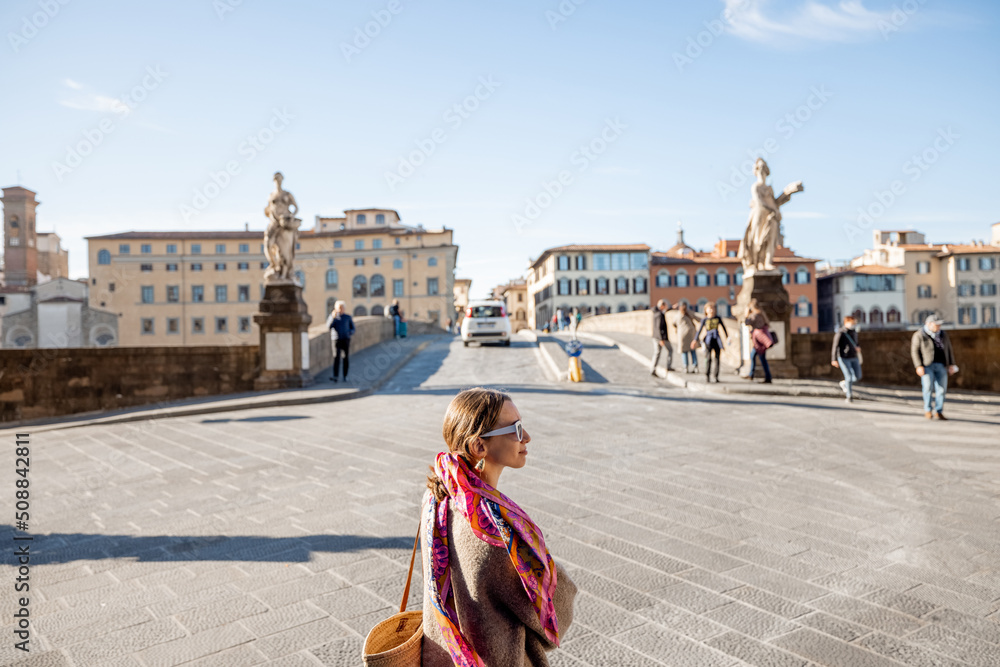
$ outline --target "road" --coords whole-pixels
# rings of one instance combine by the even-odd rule
[[[94,665],[357,665],[362,638],[399,603],[426,469],[441,446],[440,425],[447,404],[460,388],[484,384],[509,390],[532,437],[527,468],[505,472],[499,486],[531,514],[580,589],[575,621],[551,659],[552,665],[818,665],[854,666],[1000,665],[1000,416],[954,409],[949,422],[928,422],[906,406],[877,403],[849,406],[831,400],[693,395],[666,385],[611,348],[583,353],[603,381],[574,385],[548,380],[533,344],[523,339],[509,347],[463,347],[457,339],[441,338],[416,357],[374,395],[350,401],[51,431],[33,437],[32,496],[36,554],[32,572],[33,658],[23,666]],[[9,624],[2,628],[1,665],[15,660]],[[1,597],[3,620],[12,619],[14,600]],[[408,603],[419,609],[422,591],[418,580]],[[5,562],[2,575],[11,582],[14,569]]]

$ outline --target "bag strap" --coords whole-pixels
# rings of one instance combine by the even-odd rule
[[[404,591],[399,611],[399,613],[403,613],[405,611],[410,590],[413,570],[417,548],[419,541],[420,529],[420,525],[418,522],[418,530],[414,542],[408,574]]]

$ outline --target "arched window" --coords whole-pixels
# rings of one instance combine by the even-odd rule
[[[393,269],[402,269],[403,267],[403,263],[401,259],[394,259],[393,262]]]
[[[305,288],[305,276],[302,270],[295,270],[294,273],[294,279],[301,287]]]
[[[326,314],[328,315],[333,312],[337,300],[335,297],[331,297],[326,300]]]
[[[378,225],[384,225],[385,223],[385,218],[384,214],[379,213],[381,214],[376,214],[375,219],[375,224]]]
[[[740,287],[743,283],[743,268],[738,268],[734,274],[734,284]]]
[[[873,307],[869,314],[869,324],[873,327],[879,327],[884,324],[883,315],[882,311],[877,307]]]
[[[702,298],[698,300],[696,308],[699,313],[703,313],[705,305],[709,302],[707,298]]]
[[[560,278],[557,282],[557,295],[571,295],[571,281],[567,278]]]
[[[890,307],[887,312],[886,318],[886,322],[890,324],[896,324],[900,323],[901,319],[901,314],[899,310],[895,307]]]
[[[796,271],[795,278],[795,284],[808,284],[810,281],[810,274],[808,270],[805,266],[799,266]]]
[[[615,294],[628,294],[628,279],[624,277],[619,277],[615,279]]]
[[[690,304],[688,299],[684,298],[683,298],[677,303],[678,307],[682,304],[683,304],[689,308],[690,308]]]
[[[336,269],[328,269],[326,272],[325,279],[326,289],[337,289],[338,285],[338,273]]]
[[[600,277],[595,280],[595,290],[596,294],[601,295],[606,295],[609,293],[609,289],[608,278]]]
[[[431,267],[435,267],[438,265],[438,261],[436,257],[429,257],[428,260],[428,266]]]
[[[731,317],[731,311],[729,303],[726,299],[719,299],[716,303],[716,312],[718,316],[723,317]]]
[[[570,260],[569,256],[565,255],[560,255],[557,260],[557,270],[562,271],[566,271],[570,270]]]
[[[796,317],[808,317],[812,315],[812,305],[806,296],[800,296],[796,305]]]
[[[352,286],[352,293],[355,298],[360,297],[367,297],[368,291],[367,279],[362,275],[358,275],[353,279]]]
[[[374,305],[371,310],[371,316],[383,316],[384,313],[382,305]]]
[[[707,270],[703,269],[698,269],[695,274],[694,283],[696,287],[704,287],[709,286],[710,280]]]
[[[633,294],[647,294],[647,283],[646,278],[642,277],[637,277],[633,279]]]
[[[783,285],[789,284],[790,277],[788,270],[784,266],[780,266],[779,270],[781,274],[781,281]]]
[[[366,215],[364,214],[358,214],[357,217],[357,224],[362,225],[366,224]]]
[[[716,273],[715,284],[718,286],[729,286],[729,275],[725,268],[719,268]]]
[[[623,304],[619,304],[617,311],[617,312],[621,313],[624,312],[628,312],[629,310],[628,306],[626,304],[622,303]]]
[[[661,288],[670,287],[670,276],[669,271],[665,270],[661,270],[657,272],[656,281],[656,287]]]
[[[675,287],[689,287],[689,277],[687,273],[684,269],[677,269],[675,276]]]
[[[98,265],[109,265],[111,262],[111,253],[106,249],[101,249],[98,254]]]
[[[578,278],[576,281],[576,295],[588,295],[590,290],[590,283],[589,279],[585,278]]]
[[[856,322],[863,325],[866,321],[866,315],[864,310],[860,308],[855,308],[852,315]]]
[[[359,305],[354,308],[353,316],[358,317],[367,316],[367,311],[364,305]]]
[[[382,275],[376,274],[371,277],[370,286],[370,296],[375,297],[385,297],[385,281]]]

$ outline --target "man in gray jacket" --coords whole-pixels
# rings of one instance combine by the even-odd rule
[[[923,327],[915,332],[911,340],[911,357],[917,373],[921,380],[925,414],[925,418],[944,420],[943,407],[947,388],[948,376],[958,372],[958,367],[955,363],[952,345],[946,332],[941,329],[942,320],[932,315],[927,318]],[[935,400],[933,413],[931,402],[932,388]]]

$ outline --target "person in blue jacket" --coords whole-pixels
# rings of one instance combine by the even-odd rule
[[[343,356],[343,378],[346,383],[349,369],[349,352],[350,340],[356,330],[351,316],[345,313],[346,303],[342,300],[338,300],[326,323],[330,331],[333,348],[333,364],[331,380],[338,382],[341,352]]]

